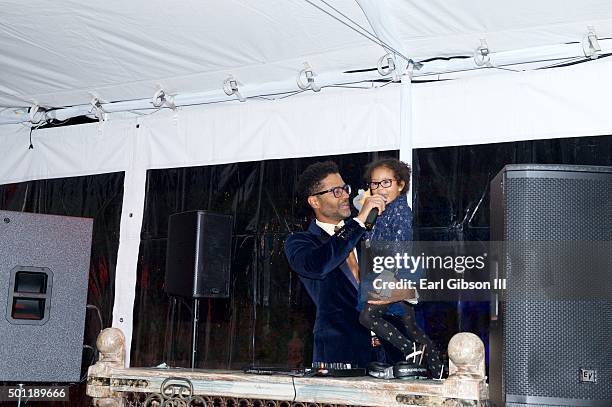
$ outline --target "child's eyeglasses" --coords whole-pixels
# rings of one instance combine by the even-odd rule
[[[377,181],[372,181],[368,183],[369,189],[374,190],[381,186],[384,188],[389,188],[392,184],[394,180],[392,179],[383,179],[385,180]]]

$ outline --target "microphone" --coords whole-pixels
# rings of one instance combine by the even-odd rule
[[[379,212],[378,208],[373,208],[369,213],[364,223],[365,226],[367,230],[371,230],[373,228],[379,213]]]

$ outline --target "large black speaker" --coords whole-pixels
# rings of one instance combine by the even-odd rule
[[[177,213],[170,216],[169,221],[165,282],[165,290],[170,295],[188,298],[229,298],[232,230],[232,217],[228,215],[223,215],[200,210]]]
[[[77,382],[80,378],[92,233],[92,219],[0,211],[0,313],[0,381],[29,382]]]
[[[497,314],[494,309],[490,335],[490,393],[495,406],[612,406],[612,303],[609,296],[612,278],[611,246],[612,236],[612,167],[545,165],[508,165],[491,182],[491,240],[503,241],[507,249],[500,264],[507,277],[507,289]]]

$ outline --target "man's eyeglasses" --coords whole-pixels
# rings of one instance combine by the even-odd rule
[[[392,184],[394,180],[392,179],[384,179],[380,181],[372,181],[368,183],[368,185],[371,190],[376,190],[380,185],[384,188],[389,188]]]
[[[342,196],[343,192],[346,192],[349,196],[351,192],[351,186],[347,184],[344,184],[346,185],[339,187],[341,186],[331,188],[327,190],[311,194],[313,196],[322,195],[331,192],[335,198],[339,198]]]

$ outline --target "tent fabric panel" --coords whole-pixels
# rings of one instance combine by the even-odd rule
[[[117,255],[117,264],[115,282],[115,300],[113,306],[113,317],[112,326],[122,330],[126,339],[126,365],[130,366],[129,352],[133,327],[133,309],[134,305],[137,267],[143,216],[146,184],[146,170],[143,166],[144,162],[140,161],[129,170],[125,172],[124,191],[120,224],[119,245]]]
[[[58,178],[123,171],[129,166],[131,155],[128,142],[131,131],[131,123],[124,121],[110,121],[98,123],[36,130],[32,130],[32,149],[28,149],[30,129],[22,125],[0,126],[0,138],[3,151],[3,160],[0,160],[0,184],[40,179]]]
[[[212,105],[205,109],[188,109],[182,110],[176,115],[168,111],[141,121],[149,131],[148,148],[150,168],[162,168],[220,163],[313,156],[398,148],[399,140],[399,89],[394,86],[380,89],[352,90],[330,90],[313,97],[307,95],[290,98],[283,101],[264,101],[253,103],[239,103]]]
[[[383,49],[301,0],[255,2],[242,0],[196,2],[188,1],[170,7],[161,1],[99,2],[85,6],[72,0],[63,0],[52,4],[36,1],[25,8],[19,3],[10,0],[3,8],[3,24],[0,28],[0,48],[7,57],[0,65],[3,75],[0,85],[0,105],[27,106],[32,102],[52,106],[66,106],[89,103],[94,93],[104,100],[121,101],[152,97],[158,85],[162,86],[170,93],[194,93],[222,88],[223,80],[232,73],[245,83],[263,83],[295,78],[304,61],[309,61],[318,72],[344,70],[375,66],[377,58],[384,53]],[[336,0],[333,5],[370,30],[361,9],[351,0]],[[31,13],[42,9],[45,13]]]
[[[424,84],[414,87],[413,111],[414,129],[414,148],[495,143],[511,141],[588,136],[612,134],[612,118],[607,109],[609,96],[612,92],[612,79],[609,74],[612,69],[612,62],[607,58],[583,64],[551,70],[504,73],[496,75],[468,78],[461,80]]]
[[[455,1],[435,0],[425,3],[417,1],[393,0],[358,0],[370,23],[380,36],[399,50],[415,60],[442,57],[467,55],[471,56],[481,44],[480,40],[485,39],[492,52],[508,51],[571,42],[580,42],[587,33],[590,25],[601,38],[608,37],[612,30],[612,3],[602,0],[569,1],[565,2],[520,0],[509,2],[487,2],[480,0],[467,0]]]
[[[33,130],[32,135],[34,149],[29,150],[29,128],[21,125],[0,126],[0,139],[7,158],[0,161],[0,184],[29,180],[94,174],[128,170],[138,155],[147,168],[164,168],[322,155],[364,151],[397,149],[399,145],[399,87],[388,86],[380,89],[331,89],[323,91],[315,97],[302,96],[273,101],[251,101],[244,103],[211,105],[182,108],[176,112],[160,111],[155,114],[134,118],[109,114],[106,122]],[[143,134],[140,147],[134,144],[136,130]]]

